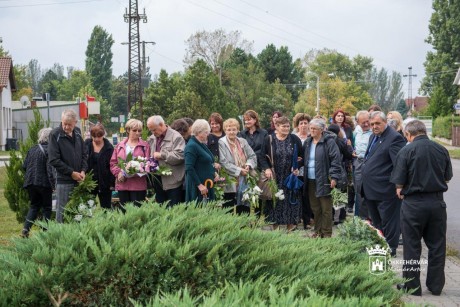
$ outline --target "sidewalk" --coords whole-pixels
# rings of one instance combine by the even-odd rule
[[[411,303],[423,306],[429,305],[438,306],[460,306],[460,259],[453,257],[446,257],[445,274],[446,280],[444,288],[440,296],[435,296],[427,289],[425,285],[427,270],[427,265],[421,265],[421,275],[420,279],[422,287],[422,295],[421,297],[410,295],[403,296],[403,301],[407,303]],[[421,260],[427,260],[428,258],[427,254],[428,250],[422,241],[422,253]],[[400,245],[397,250],[397,257],[394,259],[403,260],[403,249]],[[396,272],[402,276],[401,267],[395,269]]]

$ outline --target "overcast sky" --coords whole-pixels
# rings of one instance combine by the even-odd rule
[[[140,13],[144,7],[149,22],[140,24],[141,41],[154,41],[156,46],[148,45],[146,52],[150,59],[148,65],[152,74],[157,74],[162,67],[170,73],[183,70],[183,60],[186,46],[185,41],[189,36],[200,30],[212,31],[219,28],[242,31],[242,37],[254,43],[253,55],[257,54],[270,43],[280,46],[288,46],[293,58],[303,57],[306,52],[313,49],[331,48],[350,56],[358,54],[373,57],[376,67],[407,74],[409,65],[413,67],[413,73],[418,75],[413,80],[413,96],[417,96],[417,91],[424,74],[423,63],[431,46],[423,42],[428,35],[428,24],[432,12],[431,0],[288,0],[281,1],[265,0],[138,0]],[[129,0],[0,0],[0,36],[3,40],[2,46],[12,55],[15,64],[26,64],[32,59],[37,59],[42,68],[50,68],[54,63],[84,69],[86,47],[94,26],[100,25],[112,35],[115,41],[113,48],[113,71],[116,76],[128,70],[128,47],[120,43],[128,41],[128,25],[122,16],[129,5]],[[408,79],[404,78],[404,90],[407,98]]]

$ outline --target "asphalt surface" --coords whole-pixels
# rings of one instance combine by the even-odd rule
[[[453,179],[448,183],[449,189],[444,195],[444,199],[446,203],[447,207],[447,243],[450,248],[455,249],[460,256],[460,160],[456,159],[452,159],[453,175]]]

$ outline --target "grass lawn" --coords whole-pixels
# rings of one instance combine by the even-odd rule
[[[451,158],[456,159],[460,159],[460,149],[451,149],[450,151],[449,149],[449,154]]]
[[[0,245],[6,245],[9,239],[13,236],[19,236],[22,226],[21,224],[17,222],[15,214],[9,207],[8,203],[4,196],[4,188],[6,181],[6,167],[0,167],[0,226],[1,224],[0,231]]]

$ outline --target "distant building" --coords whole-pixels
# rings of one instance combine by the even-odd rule
[[[0,57],[0,150],[5,150],[7,143],[7,139],[17,139],[16,131],[13,127],[12,112],[12,93],[16,91],[16,87],[14,75],[13,70],[13,63],[11,58],[7,57]]]
[[[414,98],[413,97],[412,101],[408,99],[405,99],[406,105],[409,108],[411,108],[413,102],[413,104],[414,110],[418,112],[419,112],[427,107],[429,102],[429,97],[427,96],[418,96]]]

